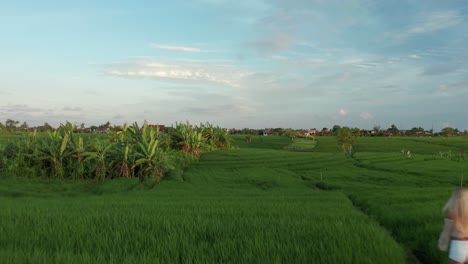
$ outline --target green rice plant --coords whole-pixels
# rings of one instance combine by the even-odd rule
[[[187,169],[186,176],[190,181],[164,181],[155,189],[147,190],[131,178],[100,182],[76,182],[72,184],[62,181],[35,182],[4,180],[0,186],[2,201],[0,213],[0,228],[2,235],[0,242],[0,260],[10,263],[50,263],[56,262],[79,263],[252,263],[375,263],[383,260],[389,264],[404,263],[404,251],[378,223],[355,208],[345,195],[339,192],[325,192],[307,187],[291,173],[285,175],[283,169],[243,169],[243,160],[258,155],[270,156],[272,151],[260,150],[253,153],[246,151],[236,151],[240,159],[235,163],[230,163],[230,154],[217,152],[224,155],[202,155],[200,163]],[[266,182],[274,182],[276,186],[265,188]],[[211,168],[214,162],[219,169]]]
[[[284,149],[292,151],[311,151],[315,148],[316,144],[316,142],[314,139],[310,138],[296,138],[298,139],[294,139],[288,146],[284,147]]]

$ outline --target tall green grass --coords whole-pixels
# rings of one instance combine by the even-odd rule
[[[0,212],[0,262],[7,263],[337,263],[373,263],[384,258],[387,263],[403,263],[404,253],[401,247],[374,221],[355,209],[346,196],[338,192],[325,192],[308,188],[298,179],[284,175],[282,170],[267,169],[245,170],[238,162],[239,171],[220,169],[207,169],[202,158],[201,163],[185,172],[185,182],[167,180],[150,191],[134,180],[124,179],[96,184],[81,182],[72,184],[58,181],[36,182],[15,179],[3,180],[0,191],[3,203]],[[15,193],[10,193],[11,187],[17,188]]]

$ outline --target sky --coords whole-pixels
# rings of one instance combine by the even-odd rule
[[[376,126],[387,128],[394,124],[401,129],[421,127],[438,131],[444,127],[468,128],[468,1],[464,0],[254,0],[130,1],[108,0],[52,1],[0,0],[0,122],[12,119],[38,126],[46,122],[56,126],[67,121],[88,126],[110,122],[114,125],[146,121],[150,123],[167,125],[188,121],[194,124],[206,122],[229,128],[320,128],[336,125],[370,129]]]

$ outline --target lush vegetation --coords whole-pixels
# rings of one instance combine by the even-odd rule
[[[345,155],[336,137],[317,137],[315,141],[308,139],[291,139],[287,137],[253,136],[251,141],[247,141],[245,136],[234,136],[234,143],[239,149],[212,151],[203,151],[198,162],[192,163],[188,167],[169,170],[165,179],[152,189],[133,178],[120,178],[109,181],[75,181],[9,176],[20,174],[2,172],[0,179],[0,263],[136,263],[189,262],[230,263],[405,263],[416,257],[423,263],[449,263],[446,254],[437,251],[436,242],[443,225],[442,207],[468,167],[468,139],[463,137],[417,138],[397,138],[361,137],[353,142],[353,155]],[[174,143],[178,135],[171,132],[171,146],[185,156],[198,155],[189,144]],[[112,142],[113,137],[103,136],[102,142]],[[96,139],[94,135],[84,141]],[[95,159],[85,156],[90,161]]]
[[[141,128],[136,123],[131,126],[125,125],[117,131],[112,131],[108,134],[102,135],[82,134],[76,133],[76,126],[67,122],[67,124],[46,133],[29,132],[8,142],[0,154],[0,169],[4,174],[22,176],[57,178],[86,179],[105,179],[123,177],[138,177],[142,180],[149,178],[158,181],[170,170],[185,167],[192,160],[198,158],[201,152],[219,149],[229,149],[231,145],[231,140],[226,130],[207,124],[194,127],[187,123],[179,123],[168,133],[161,133],[158,126],[152,128],[145,122]],[[5,134],[4,138],[10,138],[12,134]]]

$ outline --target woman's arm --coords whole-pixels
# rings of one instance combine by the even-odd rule
[[[450,214],[445,218],[444,222],[445,222],[443,231],[442,232],[440,235],[438,242],[438,248],[442,251],[447,251],[450,240],[450,235],[452,232],[452,231],[454,224],[453,220]]]

